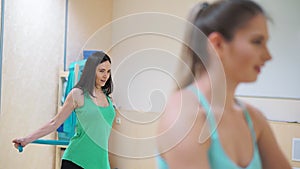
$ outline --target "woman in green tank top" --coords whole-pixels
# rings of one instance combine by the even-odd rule
[[[160,120],[158,130],[158,150],[160,154],[157,159],[157,164],[159,169],[242,169],[291,169],[290,165],[282,153],[266,120],[260,111],[250,105],[241,103],[235,99],[235,91],[240,83],[252,82],[256,80],[264,65],[271,57],[267,45],[269,36],[267,26],[267,16],[261,7],[252,0],[222,0],[211,3],[198,3],[191,11],[181,58],[182,65],[178,72],[184,80],[178,83],[178,89],[170,96],[163,115]]]
[[[110,165],[108,157],[108,142],[112,126],[116,113],[115,111],[109,95],[112,93],[113,85],[111,74],[111,61],[108,55],[102,52],[94,52],[87,60],[80,79],[79,81],[70,92],[60,112],[51,120],[39,129],[26,137],[22,138],[14,139],[13,142],[16,148],[20,145],[25,146],[29,143],[54,131],[59,127],[72,112],[75,111],[77,119],[76,131],[75,135],[71,138],[70,142],[63,156],[61,169],[75,169],[79,168],[90,169],[109,169]]]

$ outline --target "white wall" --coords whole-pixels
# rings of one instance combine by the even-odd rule
[[[300,78],[299,74],[300,70],[300,20],[295,18],[300,15],[298,8],[300,5],[300,0],[289,0],[285,1],[277,0],[255,0],[263,6],[268,14],[272,18],[272,22],[269,23],[269,32],[270,36],[269,43],[269,48],[273,59],[266,64],[257,82],[249,84],[242,84],[238,89],[237,94],[247,101],[261,109],[268,119],[279,121],[296,121],[300,122],[300,92],[299,88],[300,84]]]
[[[253,84],[247,84],[241,85],[238,91],[238,95],[271,97],[280,98],[287,98],[300,99],[300,92],[299,88],[300,84],[300,75],[299,77],[300,69],[300,20],[296,17],[300,16],[299,8],[300,4],[300,0],[255,0],[263,6],[274,22],[269,24],[269,32],[270,36],[269,43],[269,49],[273,58],[270,62],[266,64],[257,82]]]
[[[110,0],[69,0],[68,22],[67,45],[67,69],[70,62],[78,61],[82,59],[82,53],[83,49],[97,49],[99,50],[105,48],[111,44],[111,32],[105,32],[105,34],[101,34],[101,37],[95,41],[90,40],[97,37],[93,35],[112,20],[112,8],[113,2]]]
[[[185,20],[189,10],[198,1],[194,0],[185,1],[173,0],[161,1],[157,0],[151,1],[129,0],[119,0],[114,2],[113,15],[114,22],[112,27],[113,31],[112,38],[112,48],[111,53],[113,57],[113,72],[115,80],[115,88],[114,97],[117,104],[121,109],[132,110],[158,112],[162,111],[167,97],[171,89],[171,84],[175,82],[174,75],[178,61],[185,27]]]
[[[289,122],[296,122],[300,123],[300,111],[299,113],[300,107],[300,100],[291,99],[273,98],[254,97],[250,96],[252,97],[237,97],[240,99],[244,101],[253,105],[262,111],[268,120],[278,121]]]
[[[5,2],[4,50],[3,54],[2,81],[2,110],[0,118],[0,168],[12,169],[13,168],[37,168],[52,169],[54,147],[50,146],[39,146],[31,145],[26,148],[23,153],[19,153],[12,145],[11,140],[28,134],[47,121],[56,113],[58,74],[59,69],[62,65],[63,61],[63,48],[64,20],[65,2],[60,0],[44,1],[36,1],[30,0],[26,1],[18,0],[10,0]],[[53,134],[46,138],[54,138]]]

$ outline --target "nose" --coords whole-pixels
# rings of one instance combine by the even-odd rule
[[[107,72],[104,72],[103,77],[106,78],[107,78],[108,74]]]
[[[263,57],[263,59],[265,62],[271,60],[272,58],[272,57],[269,51],[268,47],[265,47],[265,51]]]

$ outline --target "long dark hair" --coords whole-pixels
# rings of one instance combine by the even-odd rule
[[[188,26],[186,31],[185,40],[186,44],[184,45],[182,50],[181,57],[182,61],[189,67],[188,71],[192,71],[192,75],[195,76],[199,73],[206,70],[205,65],[208,65],[209,61],[209,55],[206,50],[207,48],[207,40],[204,40],[202,36],[208,37],[211,33],[216,32],[220,33],[224,38],[225,40],[230,41],[232,40],[236,31],[247,23],[251,19],[256,16],[260,14],[266,15],[263,9],[256,3],[250,0],[221,0],[210,4],[206,2],[197,4],[190,12],[188,20],[192,26]],[[182,72],[183,69],[181,64],[181,66],[178,70],[180,81],[180,87],[184,87],[188,85],[192,82],[194,77],[187,76],[187,72]],[[200,31],[203,35],[197,35]],[[198,54],[201,53],[201,56]]]
[[[90,56],[88,58],[85,64],[81,77],[79,81],[74,87],[74,88],[78,88],[82,90],[84,91],[82,92],[88,92],[91,96],[95,96],[93,94],[94,86],[95,88],[96,74],[96,69],[98,65],[106,61],[110,61],[108,62],[111,63],[111,59],[110,58],[106,53],[100,51],[94,53]],[[110,73],[110,76],[103,87],[102,88],[103,92],[108,96],[112,93],[113,89],[113,83],[112,78]]]

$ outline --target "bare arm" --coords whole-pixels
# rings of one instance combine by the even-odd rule
[[[258,131],[257,137],[257,141],[261,158],[263,167],[265,169],[291,169],[291,167],[288,161],[282,152],[271,129],[268,122],[259,110],[252,108],[249,109],[252,111],[252,119],[254,119],[254,126],[256,123],[256,131]]]
[[[66,99],[65,103],[64,103],[62,108],[60,112],[53,118],[48,122],[40,128],[27,136],[26,137],[14,139],[12,142],[13,142],[15,147],[18,148],[19,145],[24,146],[25,146],[29,143],[37,139],[47,135],[49,134],[58,128],[67,118],[72,112],[77,105],[75,100],[73,100],[72,93],[72,92],[70,92]],[[75,90],[79,90],[80,89],[75,89]]]
[[[263,129],[261,134],[258,139],[258,145],[260,152],[261,157],[263,166],[264,169],[291,169],[291,167],[289,163],[282,152],[278,144],[270,127],[268,123],[266,122],[264,123],[266,123]]]
[[[172,96],[170,101],[168,103],[165,111],[162,117],[161,117],[158,129],[158,134],[162,137],[158,139],[158,143],[159,151],[164,153],[161,155],[168,165],[170,169],[208,169],[210,168],[208,160],[207,153],[210,143],[210,141],[208,140],[199,144],[199,137],[201,133],[201,130],[206,118],[204,111],[200,109],[198,102],[194,95],[192,95],[185,91],[182,94],[178,93]]]

